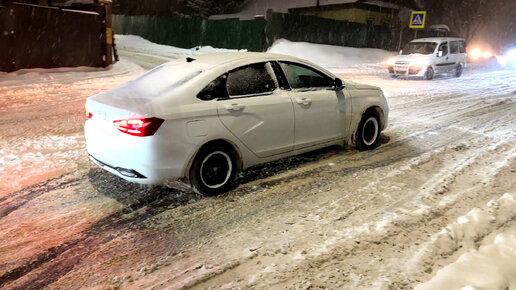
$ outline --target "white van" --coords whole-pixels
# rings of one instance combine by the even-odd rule
[[[466,64],[466,43],[464,39],[452,37],[432,37],[412,40],[401,50],[399,55],[393,58],[388,60],[388,70],[394,76],[417,76],[429,80],[433,78],[436,73],[453,72],[456,77],[460,77]]]

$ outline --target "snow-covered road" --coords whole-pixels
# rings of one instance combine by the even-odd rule
[[[470,286],[480,289],[516,289],[516,109],[516,71],[470,67],[460,79],[444,76],[431,81],[392,79],[379,64],[338,66],[329,68],[342,78],[382,87],[389,99],[391,111],[389,128],[383,133],[381,146],[374,151],[360,152],[352,148],[330,148],[250,169],[240,174],[237,189],[213,199],[165,188],[146,189],[119,179],[89,164],[85,153],[82,129],[84,98],[129,80],[150,67],[185,52],[166,47],[119,45],[123,59],[110,70],[78,70],[63,73],[35,72],[0,75],[0,241],[0,288],[117,288],[236,288],[281,289],[288,288],[377,289],[459,289]]]

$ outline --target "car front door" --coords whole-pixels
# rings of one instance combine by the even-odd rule
[[[287,91],[278,89],[278,84],[270,63],[264,62],[240,67],[229,72],[227,76],[226,86],[229,98],[217,100],[217,109],[219,118],[226,128],[250,150],[259,157],[266,157],[287,152],[293,150],[294,134],[294,112],[290,97]]]
[[[438,55],[436,65],[436,69],[439,71],[448,71],[454,68],[455,64],[454,60],[450,58],[448,42],[443,42],[439,45],[438,50]]]
[[[321,72],[320,72],[309,66],[297,63],[289,62],[279,62],[282,70],[286,78],[291,89],[290,93],[294,109],[295,120],[294,139],[294,149],[300,149],[342,138],[347,134],[346,106],[345,95],[341,89],[337,91],[333,88],[334,84],[334,79]]]

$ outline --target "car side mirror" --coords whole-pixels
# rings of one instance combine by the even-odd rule
[[[345,87],[342,80],[338,78],[335,78],[334,83],[334,89],[337,91],[339,91],[345,88]]]

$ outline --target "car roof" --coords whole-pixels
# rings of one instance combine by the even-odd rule
[[[302,62],[303,63],[307,63],[307,61],[294,57],[286,55],[272,53],[256,52],[220,52],[216,53],[202,54],[190,56],[185,58],[185,61],[189,63],[193,63],[206,66],[218,66],[226,64],[235,63],[250,63],[255,61],[259,62],[260,61],[281,60]]]
[[[329,71],[309,61],[295,57],[281,54],[258,52],[219,52],[215,53],[201,54],[186,57],[182,60],[180,59],[164,64],[165,65],[177,65],[178,63],[183,61],[187,64],[200,67],[204,70],[209,70],[216,67],[224,68],[228,68],[255,62],[261,62],[278,60],[279,61],[291,61],[311,66],[329,75],[333,75]]]
[[[454,40],[459,40],[464,41],[464,39],[463,38],[455,37],[427,37],[429,38],[425,38],[415,39],[410,42],[438,42]]]

